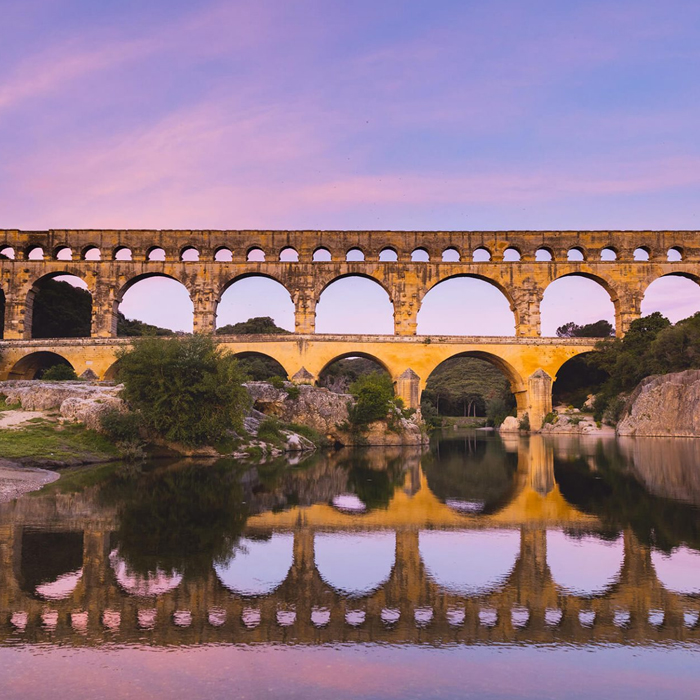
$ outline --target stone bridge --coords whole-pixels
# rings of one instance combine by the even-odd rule
[[[551,383],[562,364],[575,355],[592,349],[590,342],[540,338],[540,305],[547,286],[561,277],[576,275],[594,280],[606,290],[615,306],[616,330],[620,336],[640,313],[641,301],[649,284],[662,276],[677,275],[700,281],[700,235],[695,231],[390,232],[386,231],[98,231],[76,230],[25,231],[3,230],[0,239],[0,303],[4,303],[4,356],[0,377],[30,377],[36,370],[36,352],[59,352],[80,374],[90,368],[100,379],[108,376],[120,343],[116,338],[117,307],[129,287],[148,276],[165,276],[181,282],[189,292],[194,308],[194,331],[214,333],[218,304],[226,288],[243,277],[262,276],[278,281],[286,288],[295,307],[295,337],[221,338],[235,352],[262,352],[278,360],[292,377],[313,382],[327,363],[342,356],[365,354],[375,358],[389,370],[408,405],[416,406],[430,371],[446,358],[463,353],[489,360],[504,370],[517,397],[519,415],[528,412],[533,426],[551,409]],[[515,338],[481,338],[416,336],[417,317],[424,296],[440,282],[459,276],[477,278],[493,285],[507,298],[515,318]],[[374,280],[386,290],[394,308],[394,336],[328,336],[315,334],[316,306],[323,291],[336,279],[356,275]],[[91,340],[31,341],[32,306],[39,281],[68,273],[84,280],[93,298]]]

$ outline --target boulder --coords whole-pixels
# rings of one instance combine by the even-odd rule
[[[507,416],[499,428],[499,432],[519,432],[519,421],[516,417],[512,416]]]
[[[689,370],[682,372],[648,377],[641,381],[629,398],[617,426],[617,434],[623,436],[653,436],[700,437],[700,370]]]

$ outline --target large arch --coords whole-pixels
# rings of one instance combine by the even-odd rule
[[[357,352],[349,352],[338,355],[335,356],[325,362],[318,373],[319,380],[323,376],[334,363],[347,359],[360,358],[368,360],[372,362],[382,370],[386,371],[391,377],[391,372],[384,361],[370,353],[359,351]]]
[[[38,351],[26,355],[16,362],[10,370],[8,376],[8,380],[19,379],[31,380],[39,378],[49,368],[60,364],[73,367],[67,359],[56,353],[47,351]]]
[[[655,279],[646,287],[641,303],[641,315],[646,316],[659,311],[673,323],[686,318],[700,311],[700,277],[689,273],[680,272],[663,275]]]
[[[318,298],[316,306],[316,333],[357,334],[381,334],[392,335],[394,331],[394,307],[390,294],[383,284],[370,275],[356,274],[336,276],[324,286]]]
[[[24,338],[69,338],[90,337],[92,324],[92,295],[86,280],[71,269],[49,273],[34,280],[26,294],[24,322]]]
[[[573,273],[558,277],[546,286],[540,306],[541,328],[541,335],[547,337],[555,337],[557,328],[569,322],[574,322],[582,326],[602,319],[607,320],[614,326],[620,311],[617,293],[609,282],[600,276],[584,273]],[[579,302],[583,298],[587,299],[585,307]]]
[[[227,282],[219,293],[216,312],[217,316],[217,329],[259,317],[271,317],[278,327],[293,333],[295,326],[295,307],[289,290],[277,279],[269,275],[254,273],[248,273],[238,276]]]
[[[508,336],[515,336],[518,319],[515,313],[515,306],[507,291],[494,280],[478,275],[453,275],[438,282],[429,288],[422,300],[417,316],[417,335]],[[470,309],[471,313],[465,315],[464,308]],[[473,308],[475,300],[478,302],[478,309]]]
[[[129,279],[119,291],[116,301],[117,311],[127,318],[176,331],[189,332],[193,331],[194,307],[189,291],[183,281],[174,276],[159,272],[148,272]]]
[[[604,371],[588,364],[587,357],[592,356],[593,352],[586,352],[575,356],[563,363],[557,372],[552,388],[553,403],[557,404],[570,405],[580,409],[587,400],[589,395],[597,393],[601,385],[609,375]]]
[[[268,354],[260,352],[244,351],[233,355],[238,359],[242,369],[252,381],[266,381],[275,376],[285,379],[289,379],[289,375],[288,371],[283,364]]]

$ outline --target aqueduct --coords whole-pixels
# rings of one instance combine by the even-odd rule
[[[89,370],[101,379],[109,373],[122,340],[116,338],[117,307],[128,288],[145,277],[166,276],[184,284],[194,305],[194,332],[214,333],[218,304],[229,285],[244,277],[261,276],[278,281],[288,290],[295,309],[295,335],[221,337],[221,342],[235,352],[259,352],[275,358],[297,380],[314,381],[327,363],[345,354],[371,355],[387,368],[397,383],[397,390],[409,406],[416,406],[430,372],[443,360],[459,354],[481,357],[500,367],[511,382],[520,415],[528,411],[533,426],[551,409],[551,384],[562,364],[575,355],[592,350],[591,341],[541,338],[540,307],[547,286],[562,277],[581,276],[596,281],[607,291],[615,308],[616,332],[621,336],[640,313],[641,301],[648,286],[661,277],[674,275],[700,281],[700,236],[697,231],[504,231],[500,232],[352,231],[261,231],[65,230],[33,231],[0,230],[0,302],[4,302],[3,358],[0,377],[31,377],[35,352],[54,352],[72,364],[79,375]],[[515,337],[416,336],[417,318],[424,296],[439,283],[457,277],[479,278],[495,286],[507,299],[515,320]],[[315,334],[316,307],[322,292],[333,282],[350,275],[372,279],[386,289],[394,308],[394,334],[371,336]],[[92,328],[90,339],[31,340],[32,302],[40,280],[67,274],[82,278],[92,296]]]

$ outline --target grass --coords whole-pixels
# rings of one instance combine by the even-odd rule
[[[7,397],[4,395],[0,395],[0,412],[12,410],[16,410],[21,408],[21,403],[11,404],[7,404]]]
[[[17,459],[30,458],[36,460],[73,461],[93,457],[111,457],[118,458],[119,453],[116,447],[103,436],[78,424],[57,425],[42,419],[36,419],[27,423],[29,427],[12,430],[0,430],[0,455],[8,459]]]

